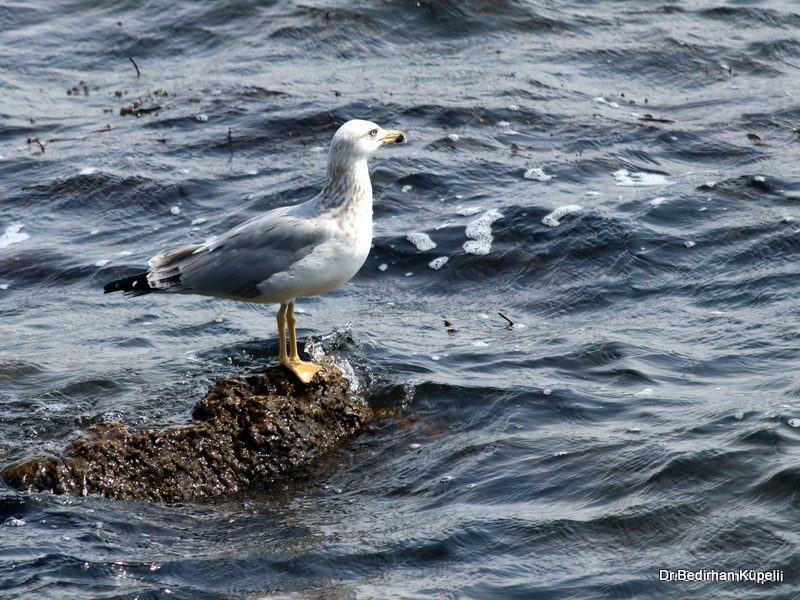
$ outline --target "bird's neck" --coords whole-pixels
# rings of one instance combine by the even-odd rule
[[[362,216],[372,216],[372,188],[368,170],[367,159],[345,164],[335,160],[329,162],[326,184],[315,200],[315,205],[319,214],[326,214],[334,218],[346,213]]]

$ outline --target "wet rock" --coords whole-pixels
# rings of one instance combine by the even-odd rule
[[[329,366],[306,385],[298,382],[281,367],[273,367],[264,372],[219,381],[194,408],[192,421],[184,425],[165,429],[145,429],[133,432],[120,423],[103,422],[90,427],[85,434],[71,442],[62,456],[34,459],[4,468],[0,474],[10,486],[23,490],[76,495],[98,494],[115,499],[142,499],[167,502],[229,494],[269,483],[273,478],[314,461],[363,428],[372,415],[363,399],[349,391],[349,382],[333,367]]]

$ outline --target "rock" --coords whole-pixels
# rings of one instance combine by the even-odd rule
[[[371,418],[371,412],[364,399],[349,391],[349,383],[335,367],[328,366],[307,385],[300,383],[280,367],[271,367],[261,374],[253,374],[219,381],[193,409],[193,421],[181,426],[163,429],[144,429],[133,432],[120,423],[108,422],[97,423],[68,445],[63,456],[34,459],[4,468],[0,475],[11,486],[26,491],[47,491],[78,496],[97,494],[116,499],[140,499],[168,502],[229,494],[267,483],[277,476],[314,461],[360,431]]]

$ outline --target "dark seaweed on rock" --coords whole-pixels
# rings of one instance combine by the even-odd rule
[[[45,457],[6,467],[0,474],[10,486],[27,491],[42,491],[79,496],[97,494],[116,499],[140,499],[169,502],[230,494],[269,483],[275,477],[311,463],[362,429],[372,415],[364,400],[349,391],[349,382],[331,366],[319,373],[310,384],[304,385],[289,378],[281,367],[272,367],[264,373],[220,380],[194,408],[192,421],[182,426],[160,430],[147,428],[133,433],[120,423],[104,422],[91,426],[86,433],[69,444],[63,457]]]

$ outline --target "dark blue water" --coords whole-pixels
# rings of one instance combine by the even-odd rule
[[[0,486],[0,596],[45,599],[363,599],[796,598],[800,572],[798,521],[800,502],[800,310],[796,298],[800,241],[800,35],[800,8],[785,2],[392,1],[378,2],[60,1],[0,2],[0,466],[40,453],[56,453],[94,421],[117,420],[130,427],[181,424],[212,381],[272,361],[278,350],[273,309],[197,297],[146,297],[132,300],[102,295],[103,283],[137,270],[163,247],[201,241],[267,209],[308,199],[322,187],[328,142],[341,121],[359,117],[407,132],[409,145],[382,149],[371,164],[376,195],[374,248],[361,273],[335,293],[298,301],[300,336],[329,343],[354,366],[378,415],[370,430],[324,461],[258,495],[172,505],[24,494]],[[714,572],[702,581],[660,581],[661,574],[680,570]],[[777,573],[783,581],[751,582],[757,573]],[[119,114],[136,103],[141,116]]]

